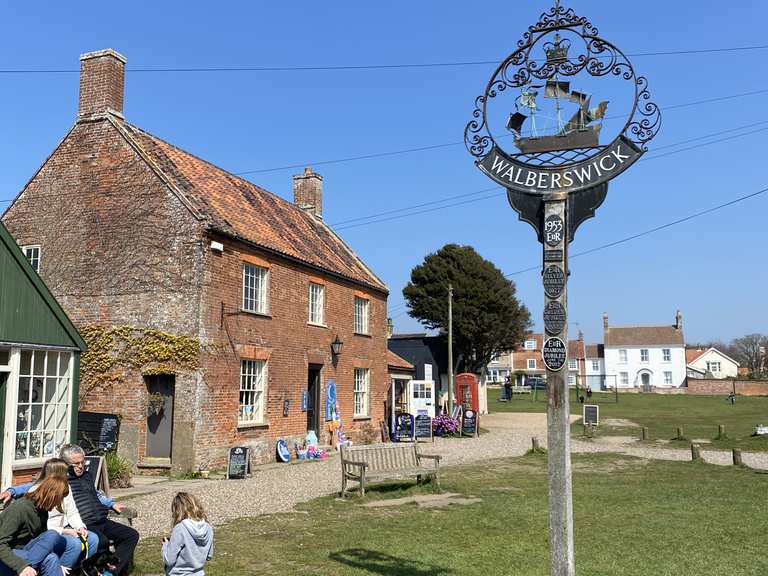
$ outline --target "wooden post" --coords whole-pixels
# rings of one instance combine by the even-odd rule
[[[733,450],[732,448],[732,455],[733,465],[736,466],[743,466],[742,455],[742,451],[739,449],[734,448]]]
[[[683,428],[681,427],[677,427],[677,432],[676,439],[680,440],[684,439],[683,430]]]
[[[701,457],[700,446],[692,443],[691,446],[691,453],[692,461],[697,461],[701,459]]]
[[[452,286],[449,282],[448,287],[448,365],[448,413],[452,415],[453,409],[454,379],[453,354],[453,349],[452,310],[453,291]]]
[[[646,427],[642,427],[641,430],[641,439],[643,440],[647,440],[648,438],[648,428]]]
[[[559,295],[552,297],[545,292],[545,312],[544,319],[545,337],[558,337],[565,345],[565,359],[563,365],[554,370],[545,362],[547,373],[547,418],[548,464],[549,527],[550,545],[550,576],[575,576],[573,529],[572,476],[570,449],[570,428],[569,389],[567,383],[567,365],[568,327],[567,318],[568,234],[567,195],[552,194],[544,202],[543,226],[542,235],[545,239],[543,246],[543,264],[560,266],[564,275],[563,289]],[[547,306],[555,306],[562,305],[562,317],[558,323],[547,317]],[[555,226],[548,229],[548,222]]]
[[[532,442],[532,451],[535,453],[539,452],[539,443],[538,438],[534,437],[531,438]]]
[[[718,426],[718,432],[717,439],[722,439],[726,437],[725,426],[721,424],[719,425]]]

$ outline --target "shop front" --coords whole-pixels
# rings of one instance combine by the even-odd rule
[[[5,227],[0,222],[0,429],[2,433],[0,444],[0,480],[3,486],[30,478],[48,458],[56,455],[60,446],[76,439],[80,355],[86,349],[83,340]],[[39,254],[39,264],[44,267],[44,257]]]

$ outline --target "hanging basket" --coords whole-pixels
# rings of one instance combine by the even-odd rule
[[[162,394],[156,392],[149,395],[147,403],[147,412],[148,416],[158,416],[163,412],[166,400],[166,397]]]

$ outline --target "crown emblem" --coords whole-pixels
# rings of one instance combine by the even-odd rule
[[[561,39],[560,35],[556,33],[554,42],[548,42],[544,44],[544,50],[546,54],[548,64],[555,64],[567,61],[568,57],[568,51],[571,44],[568,39]]]

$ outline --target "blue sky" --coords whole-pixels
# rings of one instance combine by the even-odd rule
[[[496,1],[482,3],[425,1],[377,3],[342,1],[221,3],[200,2],[64,3],[17,3],[3,8],[4,31],[0,39],[0,69],[77,70],[81,53],[111,47],[127,56],[125,119],[232,172],[260,170],[461,141],[474,101],[493,71],[493,65],[334,71],[149,73],[131,69],[210,67],[285,67],[481,61],[502,60],[549,3]],[[569,316],[590,342],[602,340],[602,312],[608,312],[612,324],[672,324],[677,307],[682,310],[687,341],[729,339],[753,332],[767,332],[765,222],[768,193],[631,242],[573,259],[569,284]],[[419,331],[418,323],[406,315],[401,293],[413,266],[448,242],[471,245],[507,274],[539,264],[541,251],[531,227],[519,221],[501,192],[467,197],[476,201],[393,220],[342,229],[341,222],[493,187],[493,183],[477,170],[462,144],[400,155],[315,166],[325,179],[324,217],[391,288],[390,307],[397,331]],[[648,151],[720,131],[747,127],[694,144],[761,130],[752,134],[643,162],[613,181],[597,217],[581,226],[571,248],[572,254],[629,236],[765,187],[764,143],[767,130],[766,93],[663,111],[663,127]],[[767,4],[758,0],[739,2],[731,15],[717,2],[586,2],[563,2],[589,18],[602,34],[629,54],[764,45]],[[0,74],[0,114],[0,201],[14,197],[75,121],[78,74]],[[635,68],[649,79],[653,99],[662,107],[768,89],[767,49],[703,54],[632,57]],[[539,329],[543,297],[538,270],[512,276]],[[290,200],[292,176],[300,168],[248,174],[250,180]]]

